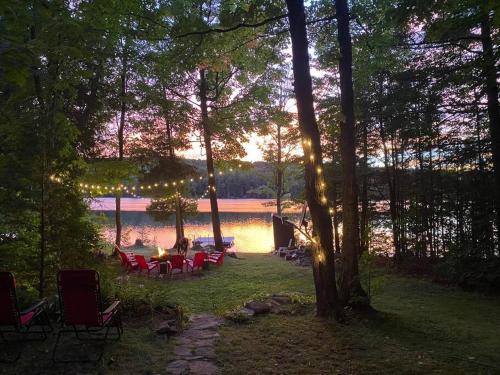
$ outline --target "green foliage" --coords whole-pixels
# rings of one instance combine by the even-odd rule
[[[59,7],[56,3],[46,4],[18,2],[1,8],[2,45],[0,63],[0,174],[0,232],[2,236],[0,257],[4,267],[15,271],[21,284],[30,289],[36,286],[43,295],[46,282],[49,289],[54,287],[55,272],[60,268],[80,266],[89,260],[97,242],[97,230],[91,222],[75,181],[83,174],[85,164],[77,150],[93,143],[94,129],[85,134],[80,131],[69,107],[78,101],[78,91],[82,82],[88,78],[88,72],[76,68],[76,62],[87,63],[90,45],[82,42],[84,19],[72,19],[73,10]]]

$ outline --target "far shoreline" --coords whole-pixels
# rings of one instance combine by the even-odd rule
[[[233,199],[218,199],[219,212],[264,213],[275,213],[276,210],[273,199],[245,198],[237,198]],[[150,198],[121,198],[121,211],[138,212],[145,212],[147,206],[151,200]],[[107,198],[95,198],[90,200],[89,205],[92,211],[115,211],[115,198],[109,197]],[[209,199],[202,199],[198,201],[198,212],[203,213],[207,213],[211,212]],[[301,213],[302,207],[285,209],[285,213]]]

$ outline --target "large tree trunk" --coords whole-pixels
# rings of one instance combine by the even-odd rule
[[[209,194],[211,209],[212,225],[216,251],[223,251],[222,237],[220,223],[216,190],[216,183],[213,159],[211,141],[211,131],[209,122],[207,102],[207,82],[205,69],[200,69],[200,100],[202,119],[202,124],[204,139],[206,154],[207,171],[208,175]]]
[[[311,215],[313,227],[313,271],[316,293],[317,315],[324,317],[333,315],[339,318],[341,311],[337,294],[332,229],[332,224],[327,205],[326,193],[324,189],[322,154],[319,132],[315,116],[309,61],[307,36],[305,22],[304,5],[302,0],[287,0],[288,15],[292,45],[292,56],[294,79],[294,88],[297,105],[299,125],[303,139],[303,146],[305,161],[305,179],[306,197]]]
[[[495,181],[495,205],[497,216],[496,215],[497,237],[497,245],[500,250],[500,116],[498,98],[497,73],[495,62],[491,32],[489,12],[485,9],[481,23],[481,37],[483,52],[483,73],[486,78],[486,86],[487,102],[491,140],[491,144]]]
[[[341,101],[340,143],[343,184],[342,209],[343,236],[342,247],[342,272],[340,276],[340,288],[339,292],[342,299],[346,304],[354,296],[365,296],[366,294],[361,286],[358,269],[358,258],[360,251],[360,242],[358,212],[358,192],[356,174],[355,133],[354,108],[352,74],[352,45],[349,27],[349,13],[347,0],[336,0],[336,13],[338,32],[338,39],[340,51],[339,66]]]

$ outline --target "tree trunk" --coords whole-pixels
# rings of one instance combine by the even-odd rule
[[[39,298],[44,297],[45,287],[45,262],[46,244],[45,223],[46,219],[45,210],[45,173],[42,173],[41,194],[40,220],[40,258],[39,281]],[[44,165],[45,163],[45,156],[44,158]],[[45,170],[45,164],[44,167]]]
[[[483,73],[486,78],[486,84],[487,104],[489,120],[489,124],[491,139],[491,144],[495,182],[495,201],[496,215],[497,237],[497,246],[500,251],[500,116],[498,98],[497,73],[495,62],[491,32],[489,12],[485,10],[481,22],[481,37],[483,52]]]
[[[124,155],[124,133],[126,114],[127,109],[126,105],[127,73],[128,65],[127,46],[127,42],[126,40],[123,48],[120,95],[121,106],[120,115],[120,121],[118,131],[118,159],[122,162]],[[122,228],[121,217],[121,191],[116,192],[115,209],[116,236],[115,241],[116,246],[120,247],[121,245]]]
[[[208,175],[209,194],[211,210],[212,223],[215,247],[217,251],[223,251],[222,237],[220,223],[216,190],[216,183],[211,143],[211,131],[209,122],[207,102],[207,82],[205,69],[200,69],[200,99],[202,118],[202,124],[204,139],[206,154],[207,171]]]
[[[324,187],[322,156],[319,131],[315,116],[309,61],[307,35],[305,21],[304,5],[302,0],[287,0],[288,15],[292,45],[292,56],[294,79],[294,89],[296,97],[299,125],[303,139],[303,146],[305,161],[305,183],[306,197],[311,215],[313,227],[313,271],[316,293],[317,315],[322,317],[333,316],[339,318],[341,313],[341,307],[338,302],[335,273],[335,263],[333,247],[332,224],[327,205],[326,193]]]
[[[282,149],[281,130],[281,126],[278,122],[277,127],[277,158],[276,181],[276,203],[277,215],[282,217],[282,207],[283,181],[283,177],[282,154]]]
[[[363,148],[362,171],[362,181],[361,204],[361,222],[360,220],[361,235],[360,252],[363,253],[368,251],[369,238],[368,215],[369,202],[368,201],[368,136],[367,125],[365,122],[363,125]]]
[[[181,197],[179,193],[176,193],[176,198],[175,202],[176,208],[175,214],[176,226],[176,242],[177,242],[185,237],[184,233],[182,205],[182,202]]]
[[[341,101],[340,145],[343,183],[342,210],[343,235],[342,248],[342,271],[340,277],[340,288],[339,292],[342,299],[346,304],[354,296],[366,296],[359,279],[358,261],[360,242],[358,212],[358,194],[356,174],[355,135],[354,107],[352,73],[352,46],[349,25],[349,13],[347,0],[336,0],[336,13],[338,32],[338,39],[340,51],[339,66]]]
[[[339,231],[339,220],[338,205],[337,182],[332,182],[332,192],[333,218],[334,236],[335,252],[339,254],[341,253],[341,249]]]

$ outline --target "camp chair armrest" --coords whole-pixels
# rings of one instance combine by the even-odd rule
[[[114,312],[116,310],[117,310],[121,303],[120,301],[115,301],[102,313],[105,314],[106,314]]]
[[[45,298],[43,299],[34,305],[22,311],[20,311],[20,314],[23,315],[31,312],[35,312],[35,315],[37,315],[48,307],[48,302]]]

